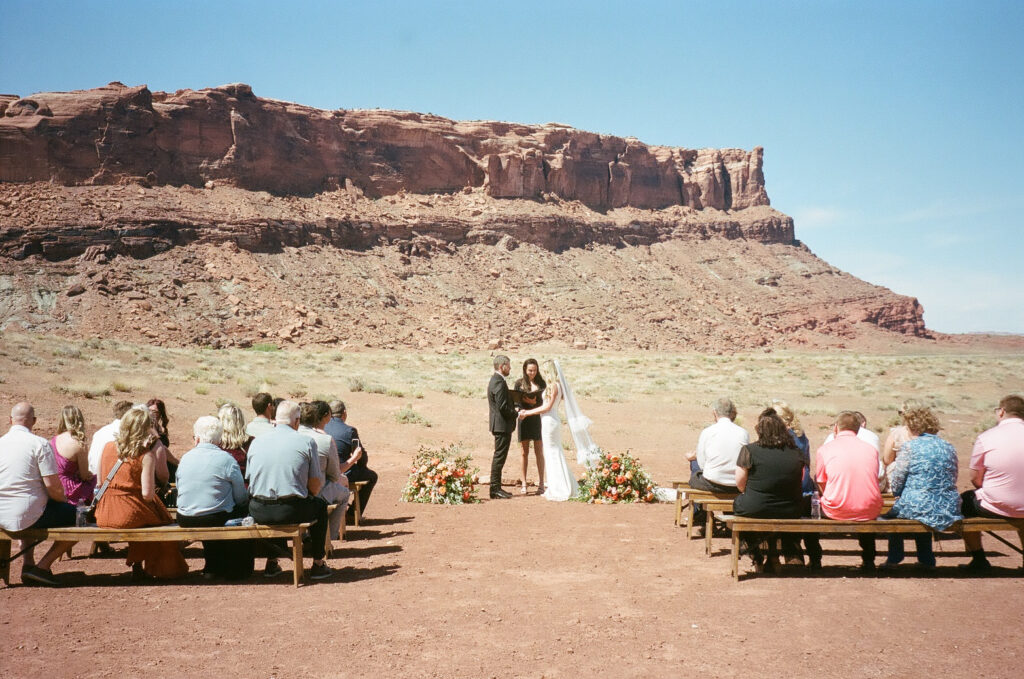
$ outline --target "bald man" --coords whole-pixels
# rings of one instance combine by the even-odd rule
[[[27,401],[15,405],[10,414],[10,429],[0,440],[0,527],[9,532],[75,525],[76,508],[68,503],[59,477],[53,451],[46,440],[33,434],[31,430],[36,421],[34,409]],[[25,549],[22,583],[58,586],[62,583],[49,569],[58,556],[72,546],[75,542],[55,542],[38,563],[34,565],[34,549],[23,540],[21,549]]]

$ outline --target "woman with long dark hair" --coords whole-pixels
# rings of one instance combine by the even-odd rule
[[[734,501],[734,513],[738,516],[765,518],[800,518],[802,513],[802,498],[801,483],[804,466],[802,454],[795,444],[788,427],[773,408],[767,408],[760,414],[755,429],[759,440],[742,447],[737,461],[736,484],[741,493]],[[775,541],[771,540],[768,546],[767,560],[761,537],[755,534],[744,540],[756,573],[774,568]],[[783,538],[783,552],[797,552],[795,537]]]
[[[519,420],[518,436],[522,449],[522,482],[521,493],[525,495],[527,491],[527,479],[530,445],[532,441],[538,472],[538,493],[542,495],[545,491],[545,470],[541,420],[540,415],[534,415]],[[538,361],[530,357],[523,363],[523,377],[515,382],[514,388],[518,391],[527,392],[536,395],[529,399],[523,399],[524,407],[536,407],[540,402],[540,397],[547,385],[540,373]]]

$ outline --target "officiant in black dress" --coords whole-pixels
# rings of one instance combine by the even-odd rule
[[[544,455],[540,415],[533,415],[519,420],[518,437],[522,450],[522,467],[521,494],[527,494],[527,479],[530,445],[532,441],[538,472],[538,493],[543,494],[545,483]],[[528,394],[522,397],[522,407],[526,409],[536,408],[541,403],[543,391],[546,387],[546,383],[539,370],[539,364],[534,358],[528,358],[523,365],[523,377],[515,382],[514,389],[521,394]]]

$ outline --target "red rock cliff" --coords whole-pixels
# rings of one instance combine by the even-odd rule
[[[19,99],[9,95],[0,97],[0,182],[51,181],[67,185],[116,183],[126,178],[158,184],[203,186],[209,181],[280,194],[312,194],[350,184],[373,198],[398,193],[451,193],[467,187],[484,187],[490,196],[502,198],[538,198],[547,192],[601,210],[626,206],[656,209],[676,205],[724,210],[769,205],[762,169],[762,149],[690,149],[649,146],[634,139],[594,134],[555,124],[535,126],[495,122],[457,122],[432,115],[382,110],[324,110],[256,97],[245,84],[169,94],[113,83],[102,88],[64,93],[42,93]]]

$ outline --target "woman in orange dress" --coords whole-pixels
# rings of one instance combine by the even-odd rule
[[[101,485],[118,459],[123,460],[96,508],[96,525],[106,528],[132,528],[167,525],[174,523],[165,506],[156,494],[155,468],[157,463],[153,448],[158,439],[147,409],[133,408],[121,419],[120,430],[115,440],[105,445],[102,454],[98,479]],[[153,577],[170,579],[184,576],[189,571],[177,542],[128,542],[127,562],[135,575],[145,574]]]

